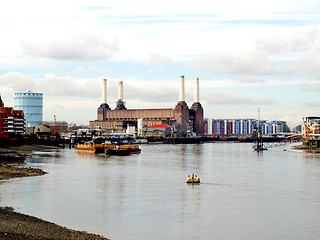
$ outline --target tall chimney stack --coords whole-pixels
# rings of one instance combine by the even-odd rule
[[[184,80],[184,76],[182,76],[184,75],[180,76],[180,97],[179,101],[185,101],[185,91]]]
[[[105,103],[107,103],[107,86],[106,79],[102,79],[102,104]]]
[[[123,81],[119,81],[118,96],[118,101],[116,103],[116,110],[126,110],[125,103],[123,100]]]
[[[123,81],[119,81],[118,97],[118,98],[121,102],[123,99]]]
[[[194,98],[194,102],[199,102],[199,78],[195,78],[195,83]]]

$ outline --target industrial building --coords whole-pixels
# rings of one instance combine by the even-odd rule
[[[60,132],[64,132],[68,130],[68,123],[65,121],[41,121],[43,122],[38,122],[38,123],[35,127],[34,132],[36,133],[41,131],[42,127],[42,126],[46,126],[50,128],[50,132],[53,134],[55,134],[57,128]]]
[[[124,132],[128,126],[133,126],[139,129],[138,121],[142,121],[141,126],[152,126],[162,124],[166,124],[172,127],[177,134],[185,136],[190,133],[194,133],[198,136],[203,136],[204,131],[203,124],[203,109],[199,100],[199,78],[195,78],[195,89],[194,102],[190,109],[185,101],[184,76],[180,76],[180,95],[179,101],[174,108],[156,109],[127,109],[123,100],[123,82],[120,80],[119,85],[118,100],[116,103],[116,108],[112,111],[107,102],[107,86],[106,79],[102,79],[102,103],[97,111],[97,120],[93,121],[89,123],[91,129],[99,128],[108,130],[111,132]]]
[[[153,136],[162,137],[160,136],[166,137],[171,135],[171,126],[164,124],[158,124],[160,125],[148,126],[144,127],[143,130],[143,135],[146,136]]]
[[[26,121],[26,125],[29,127],[33,127],[37,125],[37,123],[42,121],[43,117],[43,93],[34,93],[29,90],[27,92],[21,93],[15,93],[14,102],[14,108],[18,110],[23,110],[25,117]]]
[[[25,132],[25,125],[24,112],[21,110],[14,110],[14,108],[10,107],[5,107],[0,95],[0,139],[5,139],[3,140],[16,138]]]
[[[253,133],[257,125],[258,120],[254,119],[204,119],[204,134],[207,135],[248,135]],[[269,122],[265,120],[260,120],[259,123],[261,129],[261,133],[270,135],[275,134],[281,134],[290,132],[288,127],[285,121],[271,121]]]

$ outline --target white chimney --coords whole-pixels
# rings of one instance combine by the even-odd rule
[[[185,91],[184,87],[185,89],[184,84],[184,76],[182,76],[184,75],[180,76],[180,97],[179,101],[185,101]]]
[[[107,103],[107,86],[106,79],[102,79],[102,103]]]
[[[118,99],[122,101],[123,99],[123,81],[120,81],[119,84],[118,95]]]
[[[199,102],[199,78],[195,78],[195,83],[194,98],[194,102]]]

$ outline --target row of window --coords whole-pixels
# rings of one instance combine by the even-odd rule
[[[22,95],[26,96],[24,95],[31,96],[29,95],[38,96],[43,96],[43,94],[41,93],[15,93],[16,96],[20,96]]]
[[[97,124],[98,127],[114,127],[117,125],[113,123],[108,124],[110,123],[106,123],[104,124]],[[154,126],[160,124],[158,123],[148,123],[143,126]]]
[[[140,118],[106,118],[109,120],[117,121],[115,120],[122,121],[120,120],[125,121],[130,121],[137,120]],[[161,117],[149,117],[151,118],[147,117],[149,118],[143,118],[143,120],[170,120],[170,118],[168,117],[163,118]]]

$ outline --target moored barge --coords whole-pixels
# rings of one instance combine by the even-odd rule
[[[76,148],[74,149],[80,152],[97,153],[102,153],[106,150],[104,149],[113,148],[117,146],[114,144],[99,144],[85,143],[83,144],[78,144]]]

